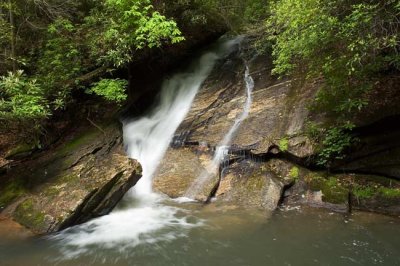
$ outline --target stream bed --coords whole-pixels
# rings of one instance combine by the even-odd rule
[[[350,215],[340,214],[318,209],[309,209],[279,210],[269,214],[262,211],[210,204],[206,206],[196,203],[179,203],[169,200],[164,200],[163,207],[177,208],[170,224],[138,235],[137,241],[130,244],[111,240],[107,243],[92,243],[88,245],[73,245],[65,237],[46,237],[15,240],[0,238],[0,265],[176,265],[400,265],[400,220],[396,218],[361,212]],[[124,234],[128,236],[137,233],[127,230]],[[120,209],[130,209],[122,203]],[[182,226],[183,217],[187,224]]]

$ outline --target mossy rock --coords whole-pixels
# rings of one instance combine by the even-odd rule
[[[308,185],[309,183],[309,188],[313,191],[321,191],[323,195],[322,198],[323,202],[326,202],[334,204],[347,204],[349,193],[349,189],[346,184],[343,183],[338,177],[332,176],[325,177],[315,173],[313,173],[307,177]]]
[[[377,176],[366,176],[365,178],[359,177],[356,181],[352,190],[352,194],[354,199],[353,204],[355,209],[371,211],[378,212],[386,214],[395,215],[400,215],[400,182],[386,178]]]
[[[223,173],[221,182],[216,193],[217,203],[227,203],[248,208],[255,208],[264,209],[268,211],[272,211],[277,208],[280,199],[282,194],[282,190],[284,185],[272,170],[267,165],[248,161],[241,161],[229,166]]]
[[[31,154],[36,150],[36,146],[33,144],[25,143],[21,143],[23,144],[19,144],[10,150],[6,153],[5,158],[8,160],[23,158],[30,155]]]
[[[0,189],[0,206],[3,213],[38,234],[57,231],[73,225],[87,221],[92,218],[106,214],[111,211],[127,191],[137,182],[141,175],[141,167],[136,161],[129,159],[123,151],[120,127],[115,123],[110,123],[109,127],[104,127],[104,133],[96,129],[79,129],[74,133],[64,139],[64,144],[46,153],[37,156],[35,160],[23,162],[17,167],[12,168],[7,174],[6,179]]]
[[[10,180],[4,187],[5,188],[0,189],[0,210],[6,207],[16,199],[22,195],[26,193],[26,189],[23,180],[19,178],[19,179],[14,180]]]
[[[13,218],[19,223],[32,230],[35,232],[39,232],[45,230],[46,230],[45,215],[44,213],[40,212],[36,206],[35,202],[32,198],[28,198],[19,204],[16,208],[13,214]]]
[[[58,152],[59,155],[66,155],[70,153],[74,152],[81,147],[86,145],[97,138],[98,136],[102,134],[102,132],[97,129],[91,129],[91,130],[81,133],[74,137],[70,140],[66,142],[63,146]]]

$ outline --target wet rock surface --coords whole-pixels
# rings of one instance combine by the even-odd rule
[[[202,154],[191,148],[186,148],[174,149],[170,148],[167,152],[160,167],[155,175],[153,182],[154,189],[158,192],[165,194],[173,198],[183,197],[192,184],[198,176],[207,171],[207,165],[211,160],[211,154],[204,153]],[[199,193],[198,198],[205,201],[209,196],[213,187],[218,179],[217,173],[210,173],[212,181],[210,179],[205,188]]]
[[[322,114],[309,112],[309,106],[321,85],[317,82],[309,84],[302,84],[289,80],[279,80],[270,75],[271,59],[267,56],[249,56],[238,51],[216,67],[213,72],[203,85],[196,97],[189,113],[179,128],[154,180],[155,189],[172,197],[184,196],[196,179],[209,169],[215,150],[241,113],[246,99],[244,76],[246,58],[253,58],[248,63],[255,85],[250,113],[241,125],[230,143],[229,153],[215,172],[209,172],[208,182],[194,198],[204,201],[210,201],[211,197],[215,197],[215,203],[238,205],[273,210],[281,204],[288,206],[296,206],[303,205],[326,208],[341,212],[347,212],[353,209],[371,211],[394,215],[399,215],[400,185],[395,179],[400,177],[398,170],[400,163],[398,153],[398,129],[394,130],[386,123],[386,129],[382,126],[372,125],[368,127],[364,120],[363,128],[356,129],[360,141],[346,160],[338,161],[331,166],[330,173],[321,167],[317,167],[314,160],[318,149],[307,132],[308,122],[329,123],[329,119]],[[374,174],[380,176],[381,182],[366,181]]]
[[[237,159],[248,159],[252,156],[259,157],[265,162],[264,154],[280,153],[279,144],[284,140],[288,143],[284,150],[302,158],[312,155],[314,151],[311,141],[303,133],[305,125],[305,119],[308,113],[307,102],[316,90],[298,91],[290,80],[278,80],[270,76],[271,59],[264,56],[259,56],[248,62],[250,73],[255,83],[249,115],[243,122],[233,137],[229,149],[231,154],[224,159],[224,163],[216,169],[212,169],[212,160],[215,149],[243,111],[243,106],[246,100],[246,89],[244,81],[245,63],[243,54],[238,51],[216,67],[213,72],[203,85],[196,97],[189,113],[178,129],[171,147],[162,161],[159,171],[155,176],[154,183],[156,190],[173,197],[184,196],[190,188],[194,181],[206,172],[208,177],[204,185],[194,198],[205,201],[216,195],[218,200],[272,210],[276,208],[281,197],[285,182],[280,180],[272,170],[260,171],[261,167],[270,168],[262,164],[253,163],[249,160],[231,165]]]
[[[61,146],[33,161],[23,163],[19,166],[10,170],[3,178],[4,182],[0,189],[0,202],[3,214],[39,234],[57,231],[72,225],[78,224],[99,216],[109,213],[123,196],[141,177],[141,167],[137,162],[128,158],[123,152],[120,125],[116,122],[112,122],[101,130],[95,128],[78,130],[66,139]]]
[[[288,151],[299,157],[304,157],[313,154],[314,150],[304,131],[305,121],[309,112],[307,108],[308,102],[315,93],[316,89],[305,88],[297,89],[290,80],[276,80],[269,75],[270,68],[265,66],[271,59],[261,56],[250,63],[250,72],[255,82],[250,113],[246,120],[244,120],[232,142],[232,146],[243,149],[250,147],[254,153],[266,153],[274,145],[278,145],[283,138],[288,140]],[[245,86],[243,79],[245,67],[243,60],[238,56],[230,60],[218,68],[218,72],[211,75],[197,95],[190,112],[178,130],[177,135],[185,142],[204,142],[212,146],[218,145],[242,111],[246,99]]]

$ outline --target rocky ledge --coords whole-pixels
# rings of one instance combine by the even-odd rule
[[[142,169],[138,162],[130,159],[124,154],[120,126],[116,121],[102,128],[78,129],[61,142],[62,144],[31,161],[27,161],[13,168],[1,177],[0,196],[0,209],[3,216],[8,217],[38,234],[54,232],[76,224],[82,223],[92,218],[107,214],[113,209],[123,196],[140,179]]]
[[[356,130],[360,141],[347,159],[336,163],[329,169],[315,165],[315,156],[319,149],[309,132],[309,123],[329,125],[329,119],[323,114],[310,112],[309,107],[316,93],[321,86],[319,82],[304,84],[290,80],[279,80],[270,75],[272,62],[268,56],[254,55],[253,48],[247,49],[249,44],[243,44],[242,49],[219,64],[204,84],[195,99],[190,112],[177,131],[174,140],[154,178],[155,189],[172,197],[188,196],[188,190],[196,199],[206,202],[214,199],[217,203],[232,204],[265,209],[271,211],[282,205],[289,206],[308,205],[346,212],[355,209],[371,211],[400,216],[400,179],[399,168],[400,164],[399,127],[393,129],[393,123],[386,123],[390,127],[376,126],[377,121],[363,121]],[[248,63],[251,75],[255,82],[252,103],[249,115],[243,122],[230,143],[229,154],[218,167],[212,167],[211,162],[216,148],[242,112],[246,97],[244,80],[245,58],[252,58]],[[193,186],[201,175],[204,181],[193,190]]]

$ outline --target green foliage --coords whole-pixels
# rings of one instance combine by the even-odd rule
[[[391,68],[400,69],[398,50],[400,41],[400,24],[398,20],[400,12],[398,2],[393,0],[383,1],[375,1],[361,0],[357,1],[343,0],[281,0],[273,4],[271,17],[267,23],[268,32],[271,40],[275,43],[273,49],[275,67],[273,73],[280,75],[297,72],[303,73],[309,78],[316,78],[323,77],[326,85],[324,89],[320,91],[317,98],[316,107],[346,116],[356,110],[360,110],[367,105],[364,95],[372,86],[377,72],[386,70]]]
[[[104,98],[109,101],[120,103],[126,100],[127,96],[125,92],[128,83],[126,80],[114,79],[103,79],[98,82],[92,85],[94,86],[89,90],[89,93],[94,93]]]
[[[152,6],[152,0],[111,0],[89,1],[66,0],[28,1],[10,0],[0,4],[0,46],[2,57],[0,57],[0,74],[1,78],[0,91],[0,129],[25,132],[27,136],[33,131],[40,133],[43,124],[55,110],[63,109],[72,101],[72,90],[81,89],[99,79],[99,75],[124,67],[128,63],[133,61],[140,50],[146,50],[180,42],[184,39],[175,21],[166,17]],[[125,91],[126,81],[118,80],[102,80],[94,85],[90,92],[100,95],[107,100],[120,103],[126,99]],[[17,67],[24,69],[26,74],[16,71]]]
[[[36,80],[31,80],[20,70],[15,73],[9,72],[7,76],[0,76],[0,119],[9,121],[21,121],[26,119],[31,120],[46,118],[50,115],[49,106],[41,88],[37,83]]]
[[[325,134],[325,138],[322,142],[322,150],[318,153],[317,164],[323,166],[328,166],[331,161],[335,159],[343,159],[345,152],[356,140],[352,135],[350,131],[354,128],[354,124],[349,123],[342,126],[337,127],[333,127],[327,130]]]
[[[307,137],[315,143],[318,143],[322,140],[323,136],[323,131],[320,124],[311,121],[307,121],[305,127],[305,133]]]
[[[287,138],[282,138],[279,142],[278,147],[279,145],[279,149],[283,152],[286,152],[288,150],[289,142]]]
[[[92,56],[98,58],[100,63],[105,64],[111,64],[117,67],[122,66],[132,60],[134,51],[139,49],[159,47],[163,44],[169,42],[173,44],[184,40],[181,33],[175,21],[168,19],[153,8],[150,0],[105,0],[103,4],[96,9],[92,10],[92,14],[85,18],[86,23],[85,26],[91,29],[101,29],[98,32],[94,31],[95,34],[88,36]]]
[[[256,27],[263,23],[269,14],[270,1],[266,0],[196,0],[192,1],[182,0],[178,0],[179,4],[189,3],[197,5],[197,10],[200,10],[207,15],[194,16],[195,19],[205,22],[205,20],[215,19],[223,22],[233,31],[239,32],[244,29]],[[189,15],[193,16],[193,13]]]
[[[46,87],[47,95],[51,95],[55,93],[51,90],[56,90],[55,86],[60,86],[64,82],[74,78],[80,75],[82,71],[84,55],[79,46],[81,44],[76,40],[76,36],[78,33],[76,27],[70,20],[61,18],[56,20],[48,26],[47,33],[47,41],[38,61],[37,76],[42,82],[42,84]]]
[[[52,114],[43,90],[34,79],[29,79],[21,70],[14,73],[10,73],[6,76],[0,76],[0,132],[12,132],[24,138],[28,142],[33,142],[35,146],[41,146],[36,137],[42,132],[41,123]]]

